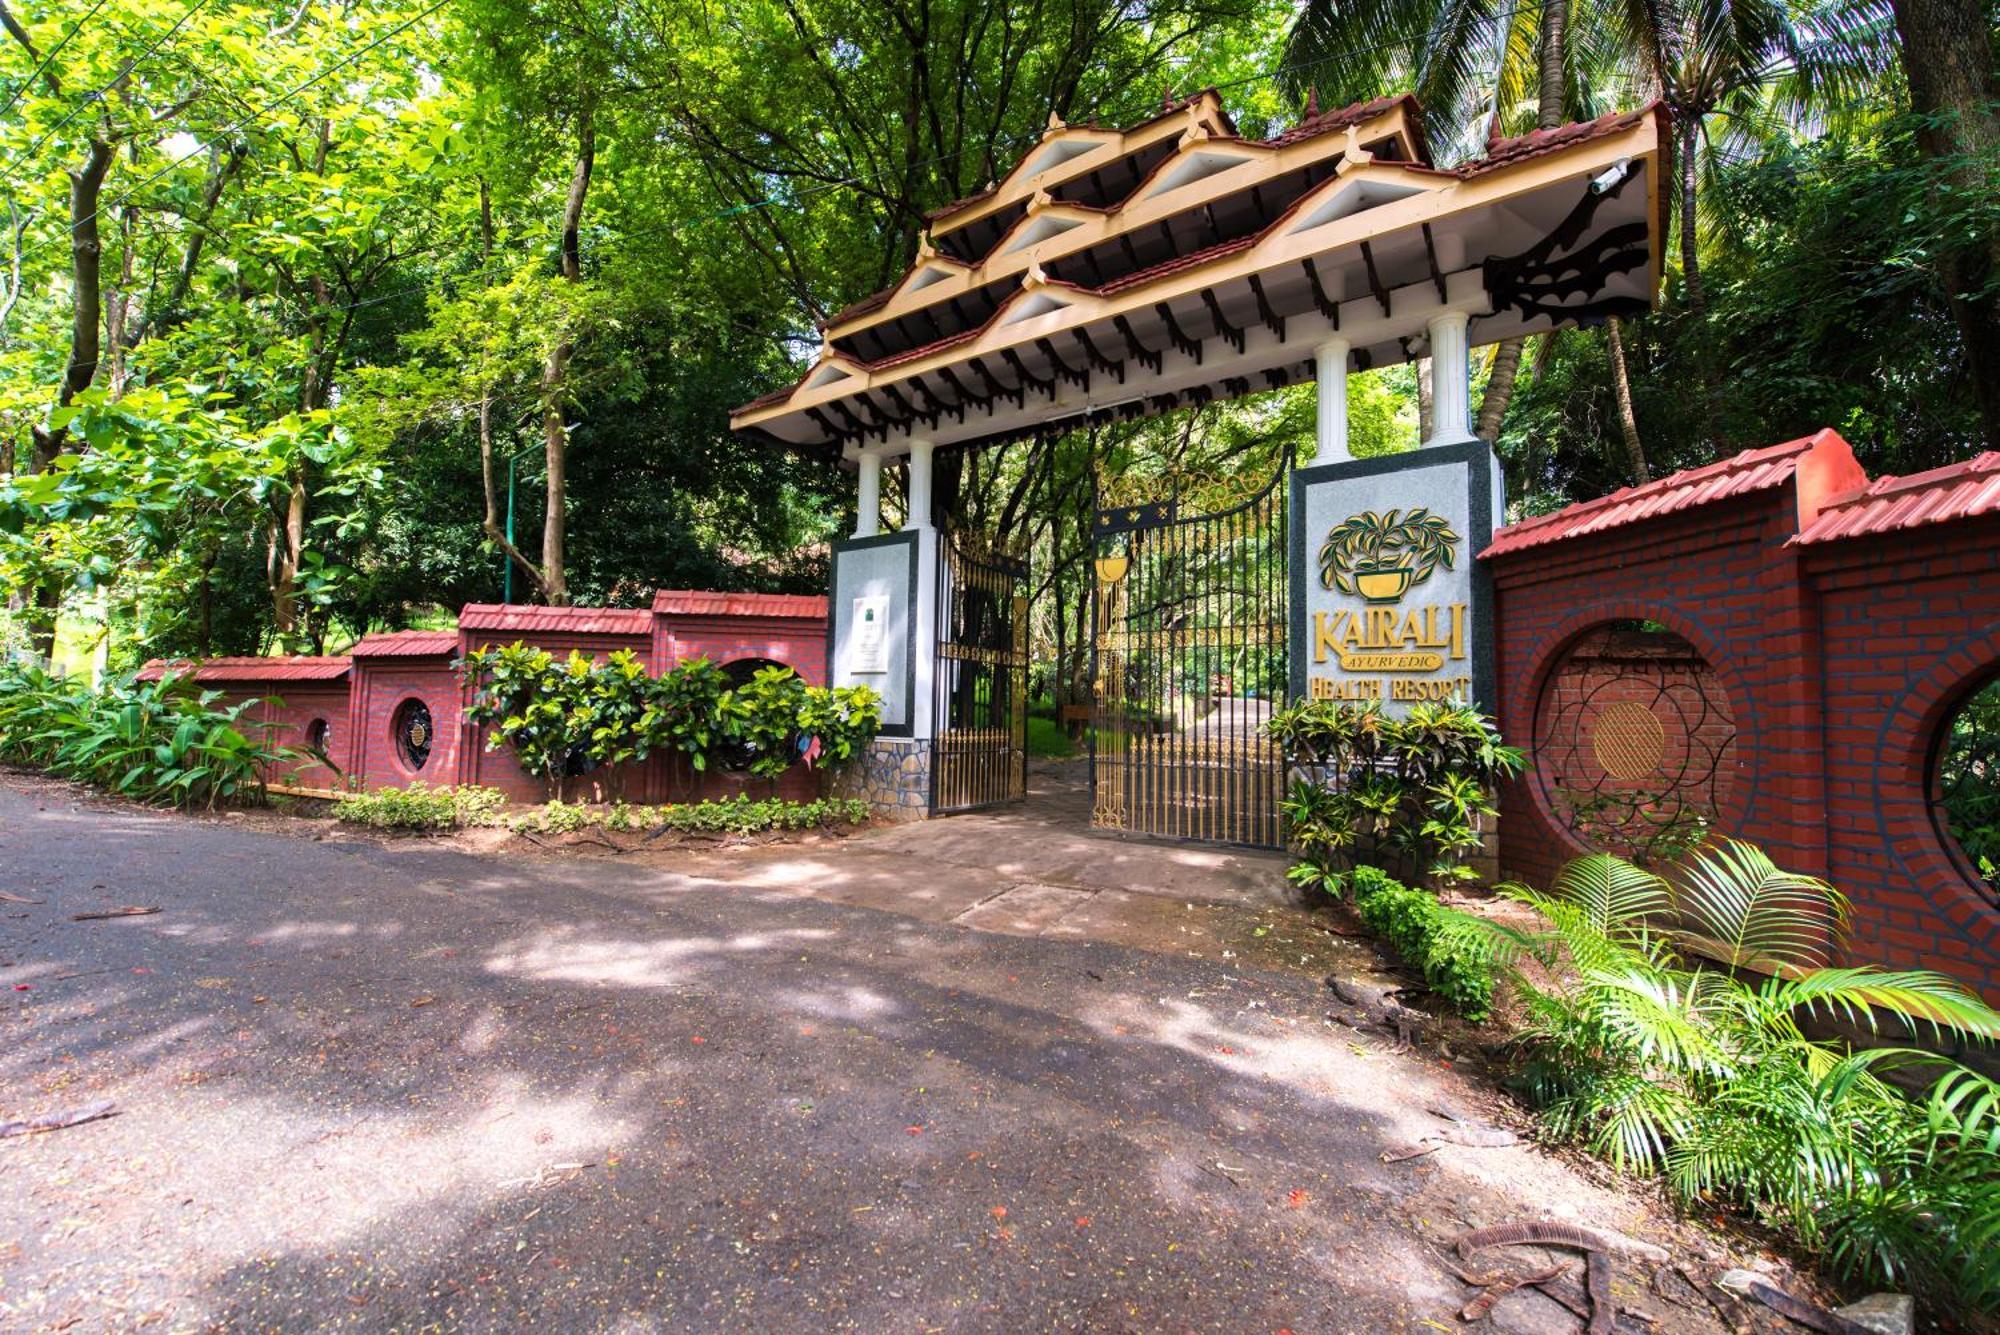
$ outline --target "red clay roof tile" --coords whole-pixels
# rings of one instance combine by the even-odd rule
[[[403,630],[391,632],[378,632],[366,636],[349,649],[351,657],[416,657],[454,654],[458,645],[458,631]]]
[[[503,604],[467,604],[460,610],[459,625],[462,631],[495,631],[505,633],[550,633],[650,636],[653,615],[648,609],[606,608]]]
[[[1490,558],[1602,532],[1783,485],[1805,467],[1812,467],[1815,477],[1858,481],[1862,476],[1844,439],[1829,429],[1809,437],[1748,451],[1716,463],[1679,472],[1638,487],[1625,488],[1601,498],[1508,525],[1497,532],[1481,557]]]
[[[144,665],[137,675],[140,680],[158,680],[170,670],[176,675],[191,675],[199,683],[250,681],[338,681],[348,674],[352,665],[348,656],[229,656],[200,660],[151,660]]]
[[[828,613],[828,598],[822,595],[791,595],[748,593],[727,593],[680,590],[661,590],[655,593],[651,614],[663,616],[721,616],[814,619],[824,620]]]
[[[1880,477],[1864,487],[1829,501],[1791,543],[1805,545],[1890,533],[1933,524],[2000,514],[2000,452],[1989,451],[1964,461],[1913,475]]]

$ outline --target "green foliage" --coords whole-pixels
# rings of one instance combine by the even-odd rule
[[[739,795],[733,798],[656,806],[634,806],[620,803],[605,807],[555,802],[517,814],[506,822],[512,829],[549,833],[573,833],[597,827],[615,831],[666,830],[683,833],[748,834],[772,831],[800,831],[866,823],[870,813],[865,801],[825,798],[804,802],[781,799],[755,800]]]
[[[2000,1086],[1927,1053],[1892,1047],[1855,1051],[1843,1042],[1807,1037],[1801,1021],[1811,1015],[1876,1028],[1887,1017],[1910,1029],[1987,1041],[2000,1037],[2000,1017],[1960,985],[1936,973],[1825,966],[1839,946],[1845,903],[1825,881],[1781,870],[1755,847],[1728,841],[1693,854],[1665,878],[1604,853],[1567,866],[1547,893],[1511,885],[1502,892],[1538,911],[1547,926],[1525,934],[1484,923],[1478,953],[1496,962],[1535,958],[1543,968],[1515,979],[1527,1010],[1521,1079],[1552,1137],[1584,1144],[1626,1170],[1661,1174],[1676,1197],[1689,1205],[1726,1201],[1790,1230],[1843,1275],[1876,1285],[1905,1285],[1940,1300],[1989,1307],[2000,1300]],[[1771,976],[1757,978],[1703,961],[1686,943],[1733,963],[1755,962]],[[1885,1078],[1928,1077],[1928,1088],[1914,1100]]]
[[[0,757],[142,801],[186,808],[214,808],[229,802],[262,799],[265,768],[291,753],[260,740],[260,731],[244,720],[258,702],[221,705],[219,692],[198,690],[191,677],[169,675],[157,681],[115,681],[98,690],[34,667],[0,667]]]
[[[800,718],[806,703],[806,686],[790,668],[770,667],[757,670],[750,681],[726,691],[718,705],[718,717],[736,763],[732,766],[772,780],[785,772],[799,757]]]
[[[458,666],[470,689],[465,718],[488,729],[488,748],[509,745],[525,770],[543,779],[552,797],[561,798],[567,781],[600,753],[622,752],[628,756],[635,749],[626,719],[638,717],[630,709],[632,680],[619,664],[599,668],[587,657],[573,650],[566,659],[518,642],[498,648],[488,647],[470,652]],[[629,665],[630,651],[621,651]]]
[[[1474,708],[1447,702],[1419,702],[1402,719],[1387,715],[1377,706],[1311,699],[1277,711],[1265,727],[1303,777],[1296,779],[1282,806],[1301,864],[1292,871],[1293,880],[1338,892],[1346,870],[1365,852],[1392,852],[1408,859],[1434,884],[1475,878],[1464,859],[1481,844],[1479,822],[1494,815],[1493,784],[1523,768],[1523,753],[1502,743],[1491,721]]]
[[[1025,744],[1028,755],[1032,757],[1055,759],[1066,759],[1074,755],[1074,747],[1067,733],[1056,720],[1040,716],[1030,716],[1026,723],[1026,737]]]
[[[1355,868],[1347,880],[1360,917],[1368,928],[1386,941],[1405,961],[1420,969],[1428,989],[1470,1021],[1482,1021],[1490,1014],[1499,972],[1489,953],[1481,950],[1473,917],[1445,907],[1428,891],[1407,887],[1376,868],[1366,865]]]
[[[2000,893],[2000,678],[1986,683],[1957,707],[1940,745],[1936,769],[1943,813],[1950,834],[1969,862],[1990,888]]]
[[[631,651],[617,651],[598,664],[574,650],[567,659],[519,643],[470,652],[459,668],[472,691],[466,717],[489,728],[488,746],[510,745],[526,770],[543,778],[559,802],[571,776],[643,761],[657,750],[678,752],[698,774],[712,767],[745,770],[773,781],[802,759],[832,770],[851,762],[880,729],[880,697],[868,687],[810,688],[788,668],[761,668],[749,682],[731,688],[727,676],[702,657],[681,662],[659,677],[651,677]]]
[[[344,796],[336,803],[333,814],[340,822],[381,829],[400,830],[439,830],[498,824],[505,797],[499,790],[475,785],[432,787],[418,780],[403,788],[387,787]]]
[[[729,689],[729,678],[703,656],[680,662],[654,682],[641,729],[652,746],[680,753],[697,774],[708,770],[718,747],[727,739],[722,722],[721,702]]]

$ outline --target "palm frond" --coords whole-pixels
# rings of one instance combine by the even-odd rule
[[[1816,969],[1797,977],[1768,979],[1757,991],[1759,1002],[1769,1011],[1824,1013],[1875,1029],[1875,1011],[1887,1011],[1919,1025],[1929,1025],[1934,1035],[1949,1033],[1965,1038],[2000,1039],[2000,1015],[1957,981],[1930,971],[1888,971],[1867,967]]]
[[[1556,876],[1550,894],[1573,905],[1595,929],[1611,939],[1623,941],[1645,934],[1652,919],[1672,908],[1670,889],[1660,877],[1610,853],[1595,853],[1568,863]]]
[[[1673,906],[1693,931],[1724,948],[1732,964],[1764,963],[1785,967],[1816,967],[1825,964],[1846,925],[1847,903],[1841,893],[1821,878],[1781,870],[1760,848],[1731,838],[1701,849],[1680,865]]]

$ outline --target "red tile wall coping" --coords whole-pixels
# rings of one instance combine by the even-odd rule
[[[1495,583],[1500,725],[1516,743],[1534,738],[1541,703],[1571,646],[1609,621],[1638,618],[1662,624],[1692,644],[1709,665],[1708,688],[1724,692],[1737,729],[1717,831],[1756,842],[1787,868],[1829,877],[1853,902],[1852,961],[1943,970],[2000,1002],[2000,913],[1946,844],[1931,816],[1932,748],[1937,732],[1964,698],[2000,671],[2000,512],[1967,507],[1960,489],[1989,467],[1981,459],[1913,479],[1866,480],[1838,435],[1823,432],[1503,529],[1484,556]],[[1506,873],[1545,886],[1562,861],[1586,851],[1553,811],[1542,783],[1532,773],[1502,790],[1501,859]],[[1902,507],[1881,532],[1833,518],[1863,505],[1897,506],[1911,493],[1959,495],[1956,506]]]
[[[346,678],[351,666],[348,656],[310,656],[220,657],[203,660],[149,660],[136,675],[139,680],[158,680],[170,671],[177,675],[190,675],[199,683],[306,681],[337,681]]]

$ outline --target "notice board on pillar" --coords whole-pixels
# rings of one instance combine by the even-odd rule
[[[1489,576],[1475,558],[1490,540],[1500,505],[1498,463],[1485,443],[1474,441],[1302,469],[1292,479],[1290,529],[1290,684],[1293,697],[1376,703],[1397,716],[1423,700],[1459,700],[1493,710],[1492,597]]]
[[[915,713],[915,677],[916,607],[919,584],[918,535],[912,530],[838,542],[834,549],[831,593],[828,679],[834,686],[868,686],[883,697],[883,736],[911,736]]]

